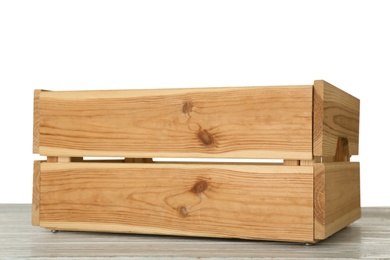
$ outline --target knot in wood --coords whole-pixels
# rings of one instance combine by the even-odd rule
[[[198,132],[198,138],[200,139],[202,143],[206,145],[210,145],[214,143],[214,139],[212,135],[206,130],[203,130]]]
[[[182,112],[185,114],[190,115],[190,114],[192,111],[193,106],[192,102],[188,101],[186,101],[185,103],[184,101],[182,108]]]
[[[185,217],[184,218],[188,216],[188,212],[185,206],[180,206],[178,209],[178,211],[181,217]]]
[[[191,190],[192,193],[199,194],[203,192],[208,188],[208,184],[207,181],[202,180],[198,182],[193,186],[193,188]]]

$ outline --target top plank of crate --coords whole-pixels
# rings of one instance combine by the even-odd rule
[[[171,89],[145,90],[75,91],[61,91],[53,92],[36,90],[34,98],[34,153],[49,156],[116,156],[136,158],[169,157],[238,158],[271,158],[303,160],[312,159],[313,156],[335,156],[338,141],[340,137],[348,140],[348,155],[357,155],[359,140],[359,117],[360,101],[356,98],[323,80],[316,80],[314,85],[228,88]]]
[[[116,156],[136,158],[171,157],[238,158],[272,158],[305,160],[312,158],[312,119],[313,85],[291,86],[178,89],[133,90],[85,91],[35,91],[34,116],[34,152],[47,156]]]

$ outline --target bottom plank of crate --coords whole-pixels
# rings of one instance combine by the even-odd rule
[[[324,239],[353,222],[360,217],[360,190],[359,163],[342,162],[338,163],[320,163],[310,166],[217,165],[157,164],[67,163],[49,163],[36,161],[34,167],[33,224],[55,230],[75,230],[199,236],[312,242]]]
[[[315,242],[314,231],[313,186],[314,178],[312,166],[287,166],[195,164],[99,163],[58,163],[36,162],[34,184],[33,223],[47,229],[136,233],[150,234],[179,235],[288,241],[305,242]]]

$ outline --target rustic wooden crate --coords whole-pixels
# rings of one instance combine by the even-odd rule
[[[47,157],[47,161],[34,161],[34,176],[32,219],[33,225],[55,230],[73,230],[195,236],[289,241],[313,243],[328,237],[360,217],[360,195],[359,162],[350,162],[350,155],[358,155],[359,125],[359,100],[326,82],[318,79],[313,85],[258,87],[142,90],[80,91],[35,91],[34,104],[34,135],[33,152]],[[281,163],[223,163],[157,162],[152,159],[157,157],[176,158],[219,158],[280,159]],[[88,160],[84,157],[123,157],[117,160]]]

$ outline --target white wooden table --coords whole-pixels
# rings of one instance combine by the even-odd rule
[[[246,259],[253,258],[300,259],[304,258],[311,259],[338,258],[359,259],[363,258],[380,259],[390,259],[390,208],[363,208],[361,219],[328,239],[312,246],[306,246],[301,244],[274,242],[199,238],[137,235],[76,232],[59,232],[54,234],[47,230],[31,226],[31,205],[0,204],[0,259],[32,258],[37,259],[141,259],[221,259]]]

